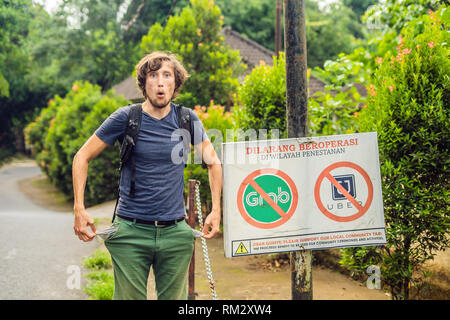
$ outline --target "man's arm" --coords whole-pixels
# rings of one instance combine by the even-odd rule
[[[74,194],[74,213],[75,217],[74,224],[74,231],[81,241],[90,241],[94,238],[96,231],[94,221],[85,209],[84,204],[84,194],[88,171],[88,166],[90,161],[101,153],[108,145],[108,144],[104,142],[94,134],[87,141],[80,149],[74,157],[72,169]],[[94,233],[91,233],[87,230],[89,225]]]
[[[208,167],[209,182],[212,196],[212,209],[210,214],[206,217],[203,230],[203,237],[207,239],[213,238],[219,231],[221,215],[221,202],[222,180],[222,166],[212,145],[209,140],[206,140],[196,146],[195,147],[197,152],[201,154],[204,161]]]

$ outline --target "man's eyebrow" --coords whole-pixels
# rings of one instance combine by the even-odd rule
[[[169,68],[161,68],[157,70],[152,70],[148,72],[150,73],[154,73],[159,71],[162,72],[167,72],[174,73],[174,71]]]

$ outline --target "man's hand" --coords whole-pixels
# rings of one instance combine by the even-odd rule
[[[208,239],[210,239],[214,237],[219,231],[220,221],[221,217],[220,210],[212,210],[210,214],[206,217],[204,225],[202,232],[203,232],[203,238]]]
[[[81,209],[79,210],[75,210],[74,233],[78,236],[81,241],[87,242],[93,240],[96,234],[96,230],[93,218],[89,215],[85,209]],[[88,226],[91,226],[90,227],[93,232],[94,233],[90,233],[88,230]]]

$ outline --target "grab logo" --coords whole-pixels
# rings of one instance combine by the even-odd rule
[[[274,228],[283,224],[288,221],[295,211],[298,201],[298,194],[297,189],[291,178],[283,172],[277,169],[266,168],[254,171],[243,180],[238,191],[237,202],[239,211],[246,222],[256,227],[266,229]]]
[[[255,191],[252,191],[247,194],[246,198],[246,205],[252,207],[258,206],[263,207],[264,205],[264,200],[262,196],[260,195]],[[278,187],[278,193],[270,192],[268,194],[273,200],[276,203],[281,202],[279,203],[284,204],[288,203],[291,198],[291,194],[286,191],[282,191],[282,187]]]

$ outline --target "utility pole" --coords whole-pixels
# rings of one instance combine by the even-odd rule
[[[308,132],[307,120],[308,122],[307,89],[307,65],[305,13],[305,0],[284,0],[284,19],[285,23],[284,27],[285,41],[286,65],[286,91],[287,105],[286,109],[287,129],[288,138],[305,137]],[[292,251],[290,255],[292,300],[312,300],[312,250]]]
[[[276,16],[275,35],[275,51],[277,58],[279,55],[280,50],[281,52],[281,0],[277,0],[276,7]]]

